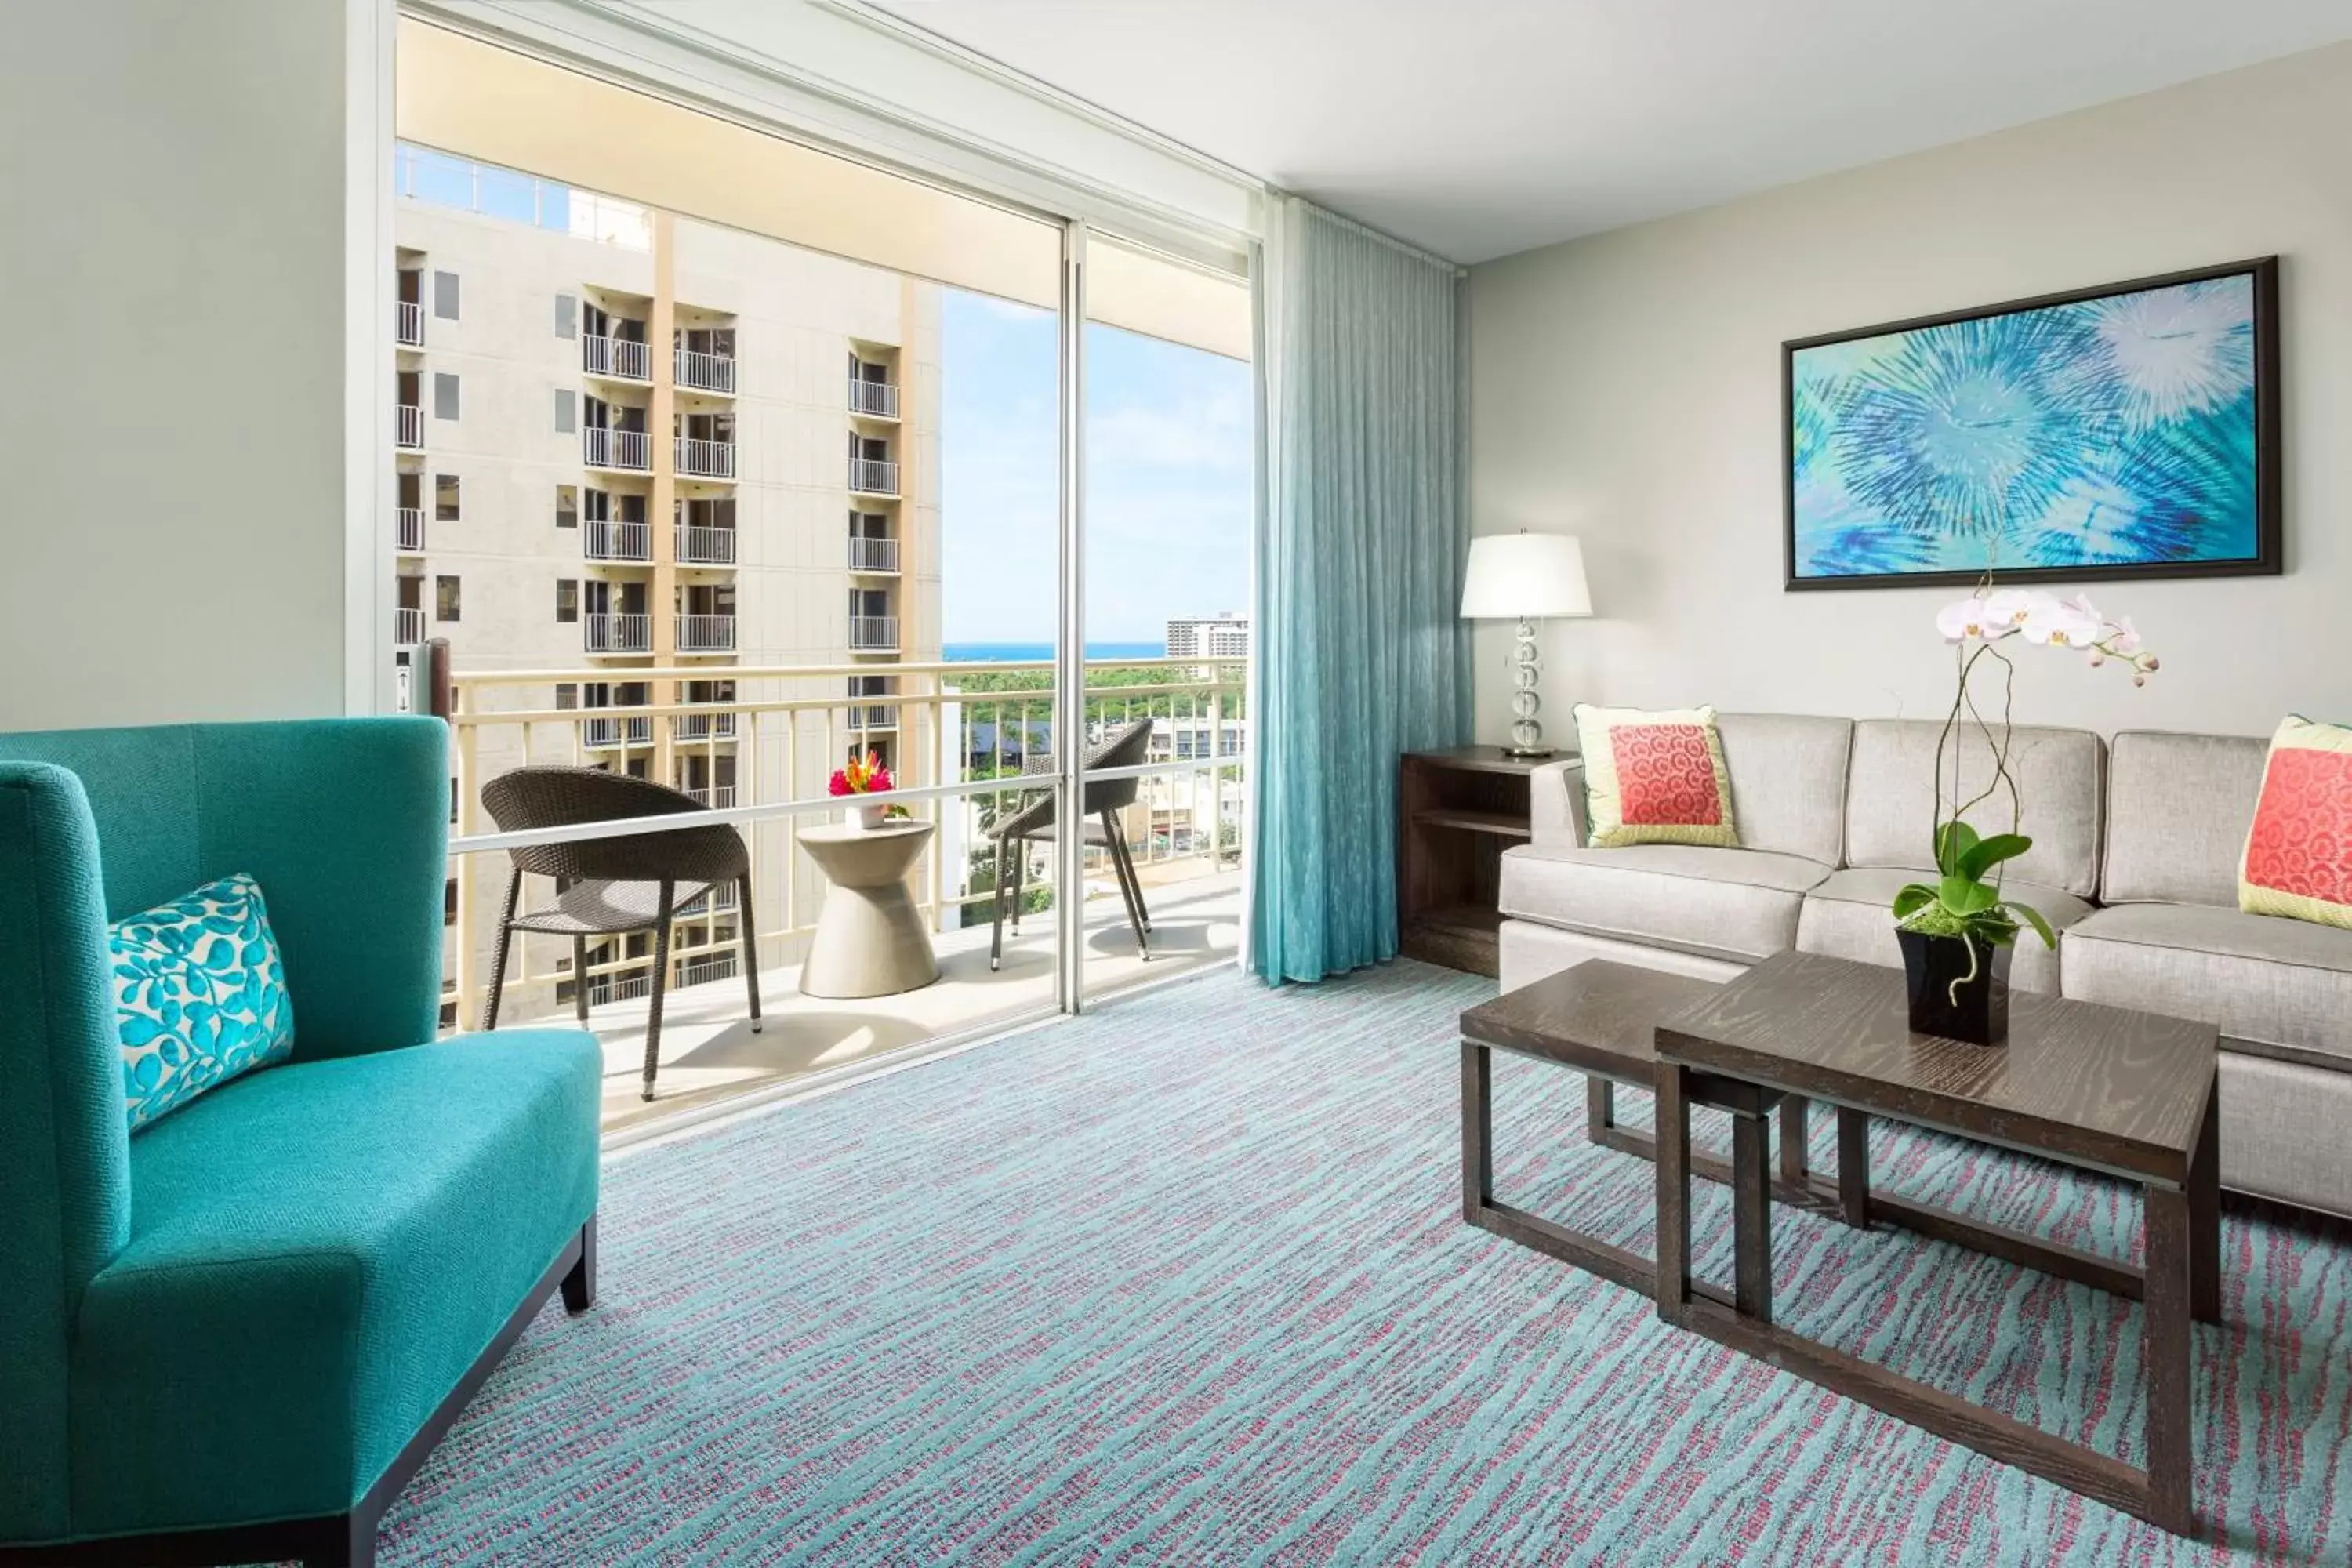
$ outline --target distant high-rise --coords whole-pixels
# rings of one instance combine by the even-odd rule
[[[1250,657],[1250,621],[1234,612],[1223,612],[1213,617],[1174,618],[1167,622],[1166,645],[1168,657],[1225,659]]]

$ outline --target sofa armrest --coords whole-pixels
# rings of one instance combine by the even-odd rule
[[[1540,847],[1580,847],[1585,846],[1589,826],[1585,813],[1581,756],[1570,756],[1538,766],[1530,776],[1531,843]]]

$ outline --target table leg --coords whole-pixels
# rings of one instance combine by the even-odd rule
[[[2211,1323],[2221,1322],[2221,1223],[2219,1188],[2218,1080],[2209,1097],[2196,1152],[2192,1159],[2188,1176],[2189,1290],[2192,1316],[2198,1321]]]
[[[1690,1248],[1690,1131],[1687,1092],[1688,1068],[1661,1061],[1656,1076],[1654,1146],[1657,1196],[1654,1279],[1660,1318],[1671,1323],[1680,1323],[1691,1300]]]
[[[1868,1117],[1864,1112],[1842,1107],[1838,1109],[1837,1135],[1839,1170],[1838,1191],[1841,1215],[1848,1225],[1862,1229],[1869,1227],[1869,1176]]]
[[[1492,1158],[1491,1082],[1492,1058],[1489,1047],[1466,1038],[1461,1041],[1463,1197],[1465,1219],[1476,1224],[1480,1212],[1491,1203],[1494,1194]]]
[[[1736,1310],[1760,1326],[1771,1321],[1771,1252],[1770,1240],[1771,1169],[1766,1117],[1735,1113],[1732,1119],[1735,1277]]]
[[[1779,1110],[1780,1122],[1779,1170],[1781,1182],[1801,1190],[1807,1185],[1810,1174],[1808,1142],[1809,1136],[1809,1103],[1803,1097],[1791,1094],[1783,1100]]]
[[[2191,1317],[2193,1230],[2190,1199],[2184,1191],[2149,1185],[2145,1190],[2145,1307],[2147,1380],[2146,1431],[2149,1518],[2160,1526],[2184,1537],[2194,1532],[2190,1453]]]
[[[1615,1128],[1613,1085],[1609,1079],[1593,1074],[1587,1074],[1588,1141],[1595,1144],[1607,1144],[1610,1141],[1606,1135]]]

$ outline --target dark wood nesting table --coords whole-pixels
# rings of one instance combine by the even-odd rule
[[[1462,1020],[1465,1219],[1655,1298],[1663,1319],[2186,1536],[2194,1529],[2189,1469],[2190,1321],[2220,1319],[2216,1030],[2210,1026],[2049,997],[2015,995],[2007,1044],[1992,1049],[1910,1034],[1900,971],[1791,952],[1721,985],[1593,961],[1466,1012]],[[1811,1340],[1772,1321],[1769,1208],[1774,1197],[1862,1226],[1891,1224],[2144,1301],[2147,1337],[2147,1468],[2143,1470]],[[2146,1193],[2145,1262],[2142,1270],[1937,1208],[1869,1191],[1867,1131],[1875,1115],[2131,1180]],[[1491,1051],[1527,1055],[1589,1074],[1588,1136],[1657,1161],[1657,1262],[1495,1199],[1491,1152]],[[1733,1186],[1734,1290],[1721,1291],[1690,1276],[1690,1178],[1696,1173]],[[1832,1183],[1805,1166],[1805,1106],[1812,1099],[1837,1107],[1838,1177]],[[1653,1086],[1658,1097],[1655,1142],[1614,1124],[1610,1081]],[[1696,1104],[1730,1112],[1734,1144],[1727,1165],[1691,1151],[1688,1111]],[[1769,1159],[1766,1119],[1777,1110],[1783,1125],[1779,1168]]]

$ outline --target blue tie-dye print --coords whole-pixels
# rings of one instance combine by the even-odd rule
[[[244,1072],[285,1059],[292,1049],[292,1011],[278,951],[260,889],[251,878],[236,874],[110,927],[114,995],[123,1057],[129,1126],[134,1131],[191,1099]]]

